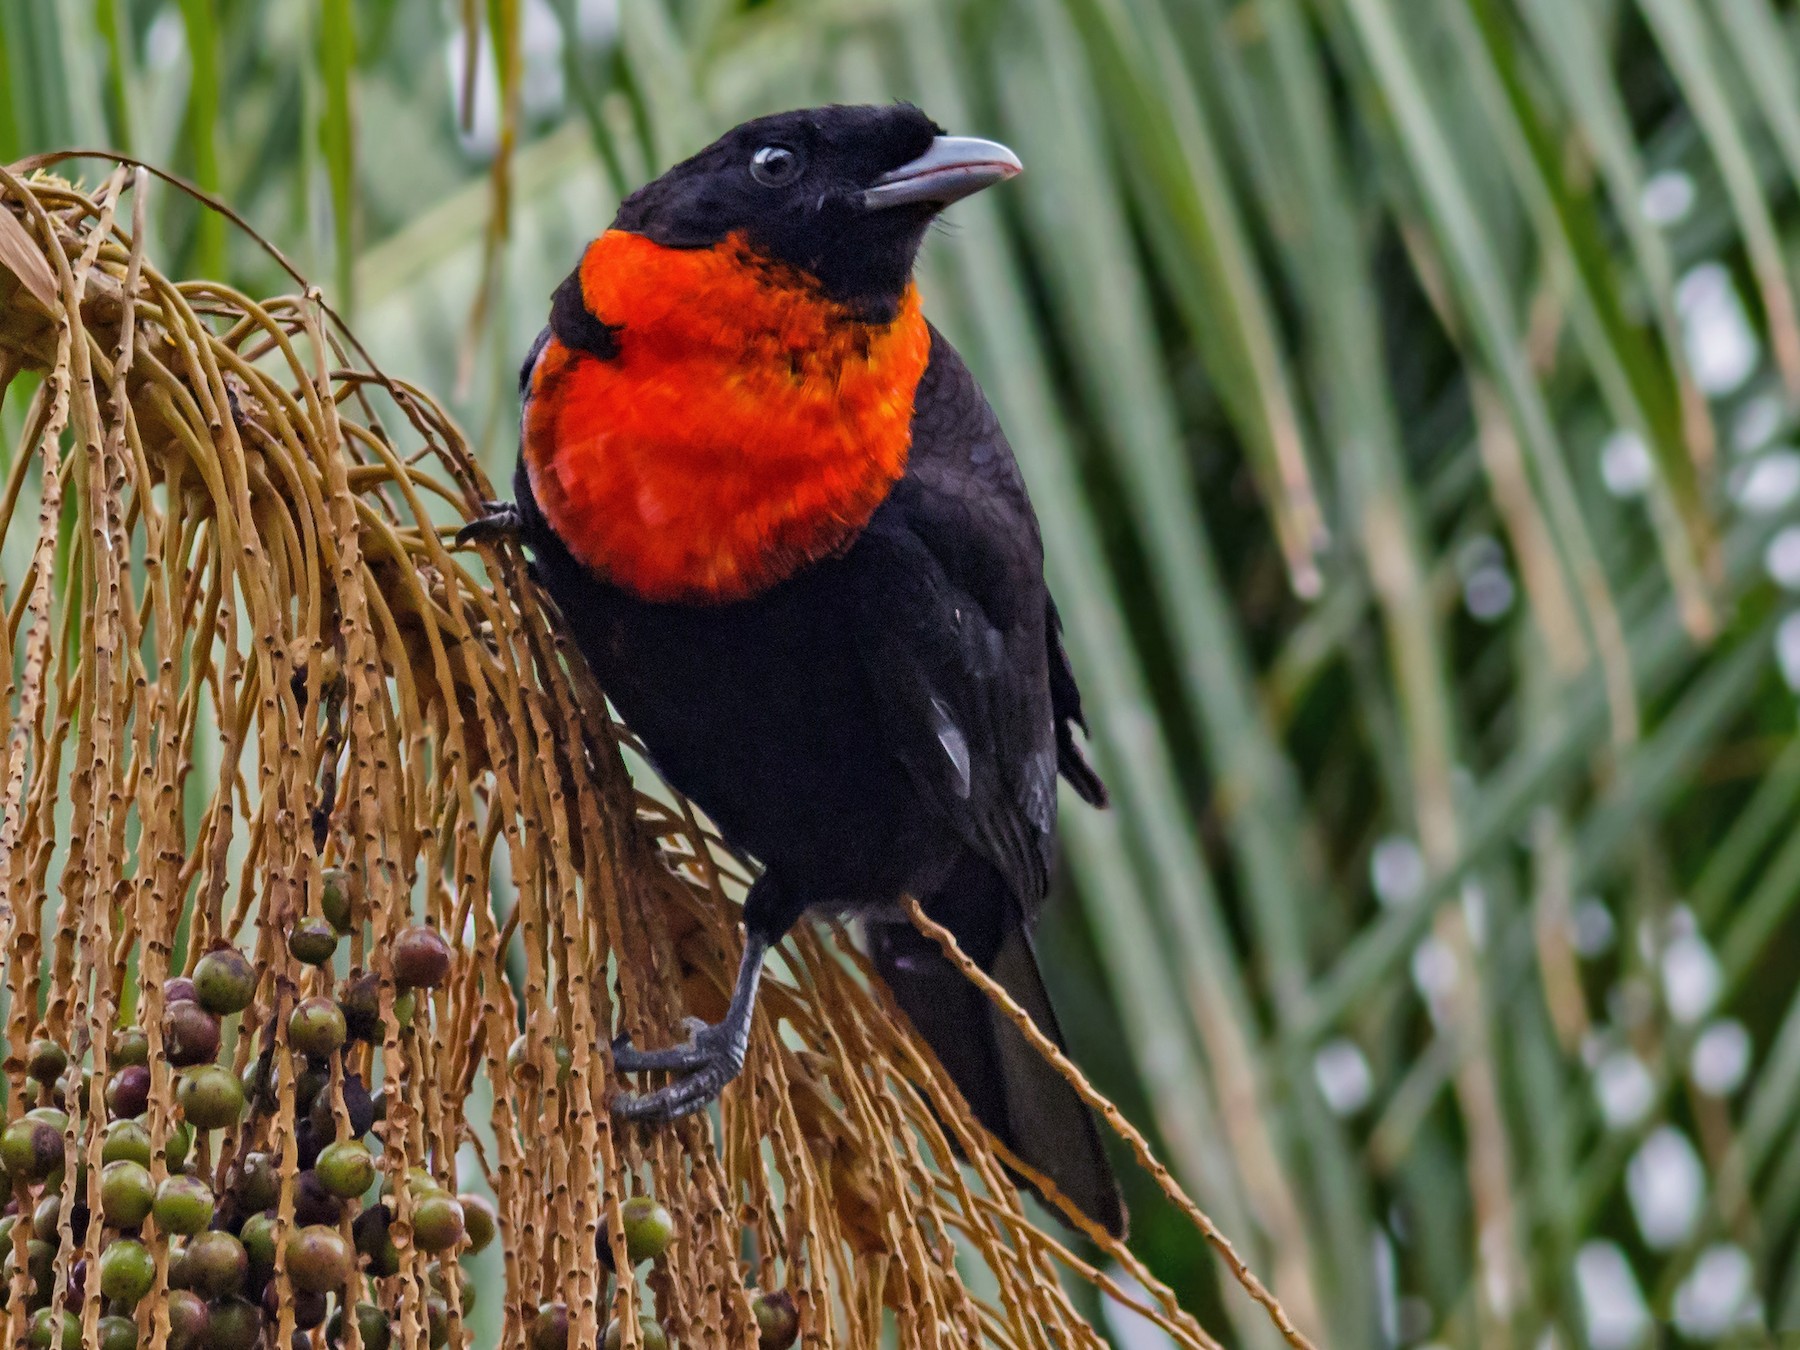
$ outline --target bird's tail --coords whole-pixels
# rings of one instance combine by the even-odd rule
[[[1019,1158],[1047,1176],[1081,1212],[1114,1236],[1124,1236],[1127,1219],[1116,1180],[1102,1148],[1098,1123],[1092,1111],[1055,1068],[1036,1051],[1016,1026],[945,957],[939,946],[908,923],[871,923],[868,941],[875,964],[903,1010],[930,1045],[980,1122]],[[1010,895],[972,895],[959,886],[926,904],[927,912],[954,932],[963,947],[1060,1047],[1063,1037],[1043,983],[1031,937],[1017,916]]]

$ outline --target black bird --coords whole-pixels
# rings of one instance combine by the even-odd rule
[[[728,1016],[669,1050],[614,1046],[619,1071],[676,1071],[667,1087],[615,1099],[621,1116],[656,1122],[699,1109],[741,1070],[763,956],[811,909],[861,915],[875,964],[985,1126],[1109,1232],[1122,1233],[1125,1213],[1090,1110],[1026,1040],[899,910],[910,894],[1060,1043],[1031,940],[1055,852],[1058,771],[1089,804],[1104,806],[1106,791],[1074,740],[1083,712],[1045,580],[1040,532],[1010,447],[988,402],[953,347],[923,320],[911,270],[930,223],[945,205],[1019,171],[1014,154],[993,142],[949,136],[911,105],[805,109],[748,122],[630,196],[560,288],[520,377],[525,411],[515,496],[465,533],[517,530],[603,688],[667,778],[763,867],[744,904],[746,945]]]

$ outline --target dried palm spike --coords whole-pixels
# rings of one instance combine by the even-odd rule
[[[40,1040],[65,1048],[66,1145],[84,1165],[61,1170],[53,1279],[96,1268],[116,1231],[66,1216],[99,1213],[107,1096],[123,1044],[146,1048],[151,1183],[190,1145],[164,1040],[165,1009],[206,951],[232,944],[260,974],[251,1004],[224,1016],[222,1062],[250,1088],[240,1112],[223,1085],[190,1159],[223,1208],[254,1208],[247,1249],[200,1232],[172,1272],[170,1238],[145,1230],[155,1278],[137,1313],[143,1345],[162,1347],[200,1314],[170,1279],[237,1290],[212,1316],[291,1338],[297,1313],[289,1256],[311,1246],[333,1254],[299,1272],[309,1289],[334,1276],[353,1242],[364,1270],[338,1292],[343,1343],[385,1335],[409,1350],[427,1345],[433,1315],[465,1346],[468,1293],[449,1253],[435,1266],[412,1228],[417,1215],[444,1234],[456,1191],[492,1190],[505,1271],[503,1346],[527,1346],[542,1303],[566,1305],[571,1343],[593,1346],[616,1319],[620,1345],[641,1346],[652,1316],[676,1346],[756,1346],[755,1291],[791,1298],[804,1347],[878,1346],[890,1310],[903,1346],[1100,1346],[1062,1287],[1067,1272],[1134,1303],[1052,1233],[1031,1228],[998,1156],[836,925],[800,932],[771,971],[746,1070],[718,1112],[650,1133],[613,1126],[602,1044],[621,1029],[655,1043],[691,1014],[713,1015],[734,969],[742,869],[689,812],[642,797],[624,772],[616,729],[509,546],[491,577],[446,542],[488,486],[456,429],[429,395],[382,375],[310,289],[258,302],[213,281],[170,282],[140,247],[147,174],[123,165],[98,189],[0,170],[0,397],[29,398],[0,508],[0,602],[10,646],[0,758],[0,936],[6,953],[8,1122],[28,1108],[27,1064],[50,1071]],[[339,996],[331,973],[295,959],[289,935],[322,920],[347,934],[349,967],[376,975],[373,1028],[309,1067],[289,1050],[295,1008]],[[307,1168],[326,1144],[355,1137],[375,1114],[363,1085],[380,1083],[381,1194],[339,1200]],[[394,978],[394,939],[421,922],[457,947],[441,981],[403,995]],[[650,1194],[672,1215],[672,1241],[641,1268],[626,1261],[621,1201]],[[1145,1312],[1185,1347],[1216,1343],[1120,1245],[1102,1243],[1150,1292]],[[1196,1208],[1181,1202],[1292,1345],[1307,1343]],[[29,1226],[13,1225],[8,1338],[25,1331]],[[78,1311],[86,1344],[98,1337],[101,1281],[89,1279]],[[466,1114],[479,1077],[492,1088],[491,1120]],[[516,1073],[506,1064],[521,1011],[526,1028]],[[609,1286],[596,1238],[603,1230],[619,1279]],[[515,983],[501,956],[516,941],[525,958]],[[465,1142],[484,1176],[457,1175]],[[962,1276],[982,1266],[979,1298]]]

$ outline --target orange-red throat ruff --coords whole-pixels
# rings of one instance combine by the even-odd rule
[[[588,247],[579,272],[586,308],[616,330],[617,354],[607,360],[572,350],[552,336],[532,371],[523,453],[534,495],[547,520],[574,556],[615,584],[651,601],[721,602],[751,597],[851,542],[906,469],[915,389],[929,359],[930,335],[910,285],[893,322],[873,324],[828,298],[802,273],[756,256],[737,235],[705,249],[666,248],[640,235],[611,230]]]

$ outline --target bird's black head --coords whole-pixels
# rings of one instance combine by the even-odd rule
[[[631,195],[620,208],[613,227],[649,237],[670,248],[706,248],[739,231],[759,253],[807,273],[829,296],[879,320],[892,317],[904,292],[920,245],[932,218],[949,203],[1020,171],[1019,161],[1008,149],[993,142],[946,136],[924,113],[911,105],[830,106],[778,114],[746,122]]]

